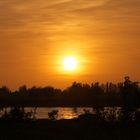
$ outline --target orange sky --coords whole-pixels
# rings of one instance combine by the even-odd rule
[[[0,0],[0,85],[6,85],[12,89],[16,89],[21,85],[25,84],[30,87],[34,85],[40,86],[51,85],[62,88],[66,87],[74,81],[83,82],[102,81],[100,82],[111,81],[115,82],[118,81],[122,81],[125,75],[129,75],[134,80],[140,80],[140,4],[140,0],[62,0]],[[79,60],[78,70],[67,75],[62,69],[62,61],[63,57],[69,55],[74,55]]]

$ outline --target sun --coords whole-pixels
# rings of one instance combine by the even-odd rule
[[[67,71],[75,71],[77,67],[78,61],[77,63],[77,59],[73,56],[67,56],[69,57],[65,57],[63,61],[64,70]]]

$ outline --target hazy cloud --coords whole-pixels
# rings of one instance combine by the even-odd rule
[[[140,67],[139,61],[140,59],[140,44],[139,40],[140,36],[140,0],[0,0],[0,69],[0,77],[4,77],[1,79],[10,79],[8,83],[14,83],[14,75],[17,75],[25,80],[25,79],[22,75],[22,70],[25,71],[25,75],[31,75],[31,81],[33,76],[32,71],[34,70],[38,76],[38,80],[40,76],[45,77],[40,71],[47,65],[44,61],[50,62],[47,71],[52,72],[48,70],[53,65],[49,60],[56,59],[56,55],[60,55],[62,51],[65,52],[65,48],[73,47],[75,49],[80,51],[76,52],[88,58],[87,62],[88,62],[87,67],[90,67],[90,72],[96,71],[97,73],[102,70],[106,71],[110,71],[110,66],[114,65],[111,70],[123,74],[124,71],[132,72],[138,75]],[[84,74],[88,75],[89,73]],[[79,44],[81,45],[74,45]]]

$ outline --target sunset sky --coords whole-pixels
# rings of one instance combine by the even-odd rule
[[[20,86],[25,84],[30,87],[35,85],[38,86],[42,86],[51,85],[55,87],[65,88],[70,85],[74,81],[86,83],[89,83],[97,81],[104,82],[108,81],[117,82],[122,81],[124,76],[129,75],[134,80],[140,81],[140,0],[0,0],[0,86],[5,85],[14,90]],[[68,72],[63,69],[63,59],[68,56],[74,56],[78,63],[75,71]]]

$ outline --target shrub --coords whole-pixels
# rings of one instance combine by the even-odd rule
[[[53,110],[50,112],[48,112],[48,117],[49,119],[55,121],[53,120],[57,120],[58,114],[58,110]]]
[[[8,113],[5,109],[4,114],[2,114],[1,119],[8,120],[20,121],[23,120],[31,120],[35,119],[35,115],[33,114],[36,113],[31,111],[29,112],[25,112],[25,111],[24,107],[11,107],[9,112]]]

